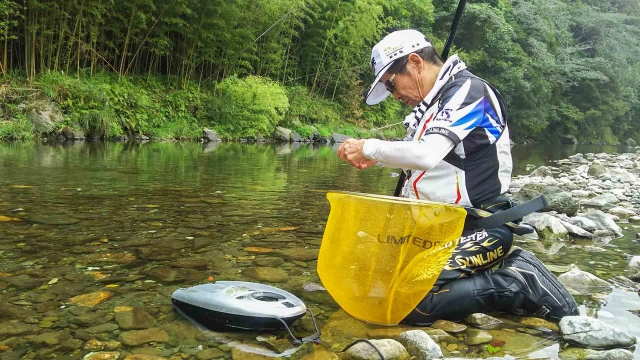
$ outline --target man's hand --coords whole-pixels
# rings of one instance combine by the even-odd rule
[[[351,138],[345,141],[338,149],[338,156],[343,160],[353,166],[360,169],[365,169],[376,164],[376,161],[369,159],[364,156],[362,152],[364,144],[367,139],[358,140]]]

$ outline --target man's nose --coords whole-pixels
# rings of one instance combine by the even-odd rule
[[[394,97],[396,100],[400,100],[400,95],[395,91],[392,93]]]

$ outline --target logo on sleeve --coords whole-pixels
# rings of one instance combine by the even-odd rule
[[[436,122],[440,121],[443,122],[452,123],[451,115],[452,109],[444,109],[438,113],[433,121]]]

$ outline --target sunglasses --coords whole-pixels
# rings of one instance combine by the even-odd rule
[[[395,89],[395,82],[393,81],[396,75],[396,73],[394,73],[389,79],[384,82],[386,88],[390,93],[394,93]],[[399,71],[404,68],[409,59],[408,55],[400,67],[399,66],[397,71]],[[413,53],[420,53],[425,49],[421,49]],[[394,67],[395,64],[390,66],[390,67]]]

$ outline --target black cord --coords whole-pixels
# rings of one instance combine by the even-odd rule
[[[347,350],[351,347],[360,342],[365,342],[372,346],[376,351],[379,355],[382,360],[386,360],[386,359],[382,353],[373,343],[366,339],[360,339],[354,341],[345,347],[341,352],[345,352]]]
[[[309,342],[313,342],[319,345],[321,333],[317,326],[315,318],[312,311],[308,308],[307,310],[311,315],[314,327],[316,332],[310,336],[299,339],[296,338],[291,331],[287,323],[283,319],[279,318],[274,318],[280,321],[293,339],[294,344],[299,345]]]

